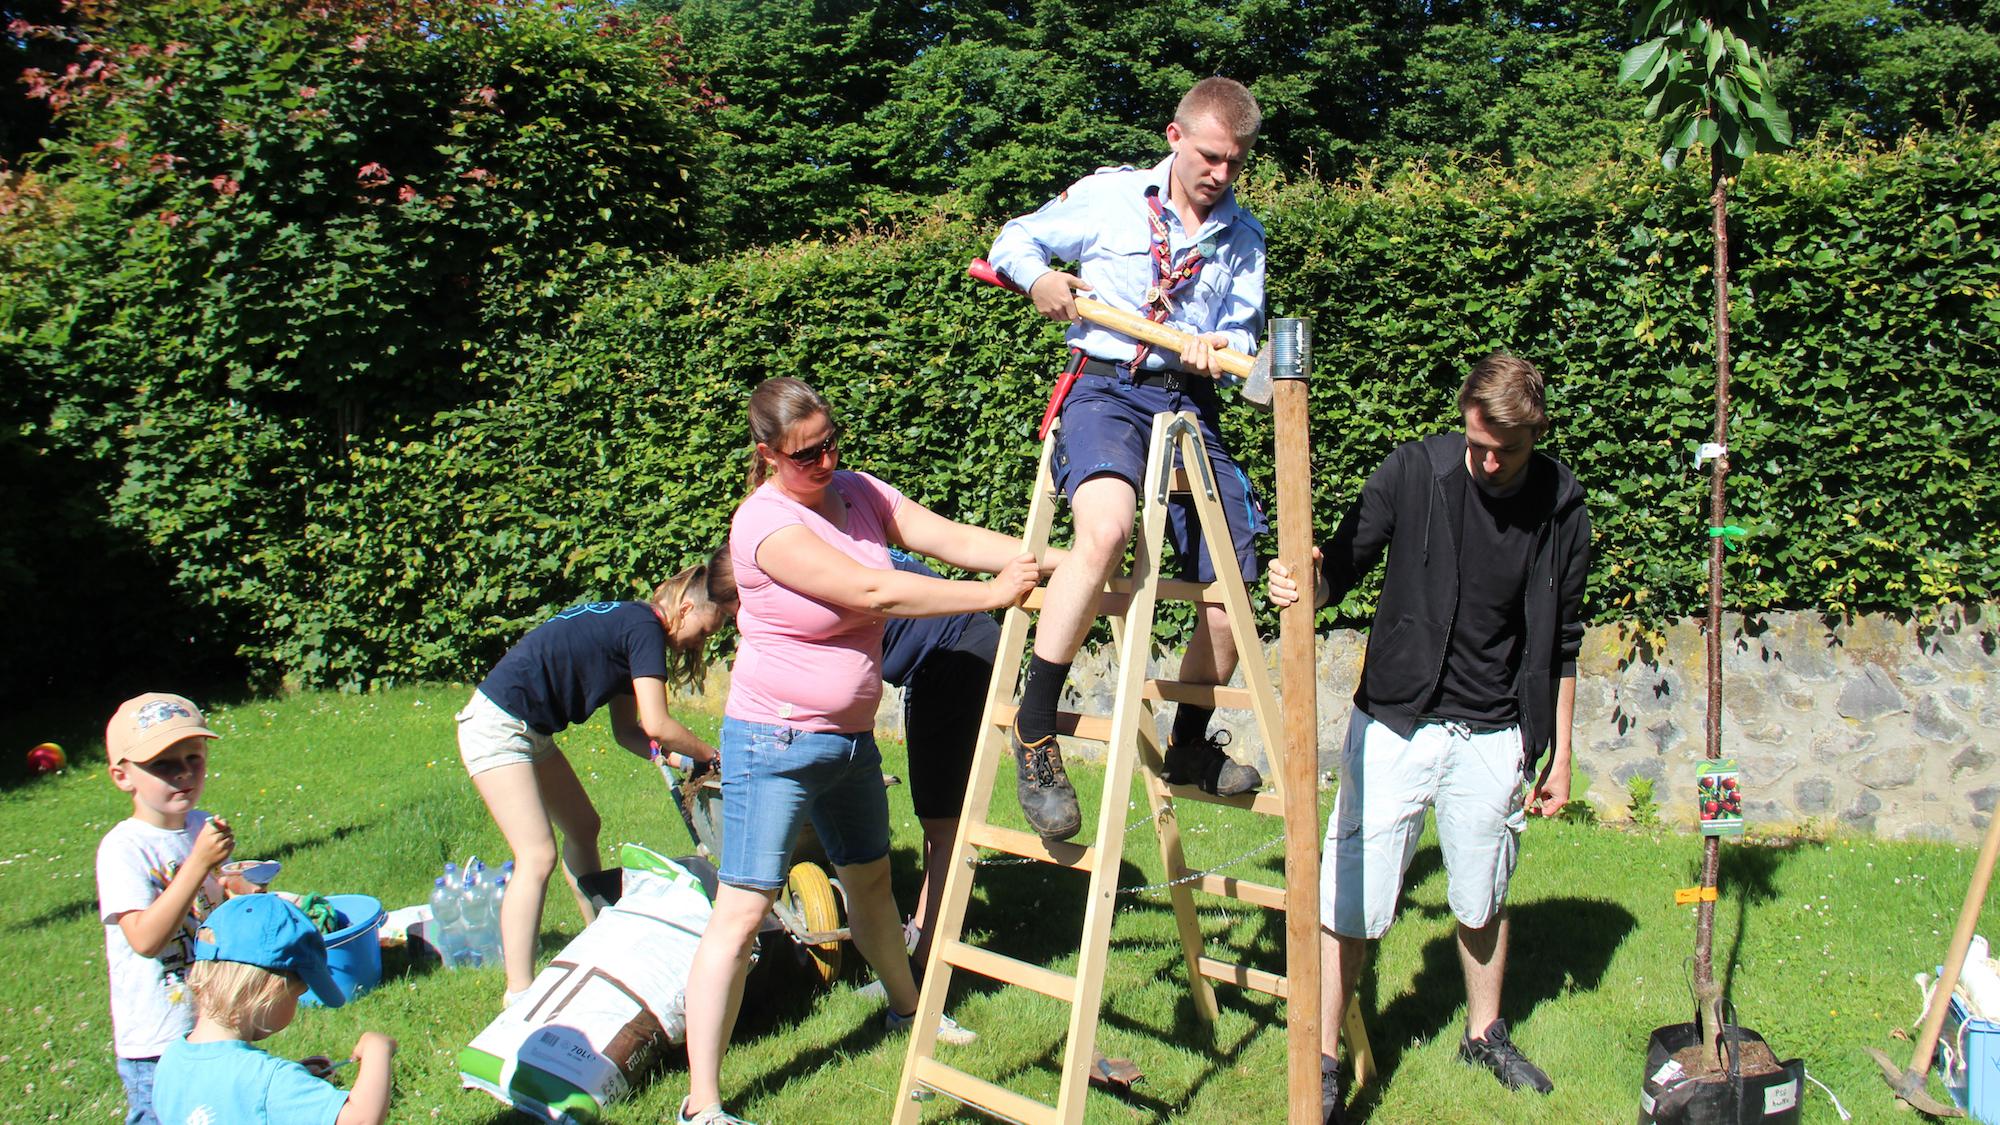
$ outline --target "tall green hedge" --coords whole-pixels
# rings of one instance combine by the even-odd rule
[[[1578,182],[1544,177],[1496,182],[1458,174],[1372,189],[1303,188],[1284,193],[1274,235],[1279,308],[1318,313],[1319,434],[1340,437],[1317,499],[1323,513],[1350,495],[1378,454],[1427,419],[1444,424],[1466,356],[1505,346],[1538,361],[1552,377],[1558,429],[1546,445],[1570,462],[1590,490],[1599,557],[1591,593],[1597,617],[1654,620],[1700,610],[1707,481],[1692,457],[1713,426],[1712,257],[1704,176],[1617,168]],[[1750,534],[1729,565],[1732,608],[1909,609],[1992,596],[2000,573],[2000,460],[1994,454],[2000,404],[2000,198],[1994,194],[1997,145],[1988,138],[1924,142],[1866,156],[1821,152],[1752,161],[1731,201],[1735,381],[1729,511]]]
[[[528,337],[561,328],[596,271],[685,247],[687,202],[712,103],[682,70],[675,32],[606,0],[385,4],[364,0],[124,0],[76,8],[85,64],[43,85],[64,129],[21,174],[0,177],[0,502],[22,499],[0,523],[0,600],[17,608],[0,650],[0,693],[124,679],[109,658],[197,642],[228,654],[246,637],[258,659],[280,647],[286,667],[317,681],[327,651],[352,670],[374,657],[323,637],[315,498],[340,487],[353,445],[432,435],[439,415],[503,384]]]
[[[354,441],[338,471],[303,483],[305,522],[292,541],[240,544],[271,603],[243,643],[246,656],[308,684],[474,675],[547,610],[579,598],[629,594],[720,541],[744,483],[744,396],[767,375],[803,375],[829,394],[848,429],[843,463],[877,472],[926,504],[969,521],[1016,528],[1026,508],[1038,421],[1061,335],[1019,300],[961,276],[994,231],[941,224],[900,234],[791,246],[697,266],[669,264],[623,276],[583,303],[565,331],[524,346],[517,383],[487,401],[439,415],[428,433]],[[1633,165],[1578,174],[1450,170],[1360,185],[1266,184],[1248,194],[1271,231],[1273,313],[1315,317],[1316,523],[1327,533],[1369,470],[1397,443],[1453,424],[1452,395],[1468,361],[1503,346],[1535,360],[1551,375],[1557,428],[1546,443],[1588,486],[1597,530],[1590,608],[1596,619],[1658,621],[1697,610],[1706,538],[1705,474],[1692,461],[1711,416],[1705,177]],[[1730,563],[1732,607],[1918,610],[1944,600],[1989,599],[2000,586],[2000,393],[2000,141],[1958,136],[1862,155],[1821,151],[1753,162],[1733,196],[1737,379],[1731,519],[1751,532]],[[1238,403],[1224,423],[1269,495],[1269,422]],[[257,495],[246,481],[215,481],[214,509],[189,518],[212,528]],[[1373,593],[1362,590],[1327,616],[1360,619]],[[230,575],[219,572],[196,596],[229,598]]]

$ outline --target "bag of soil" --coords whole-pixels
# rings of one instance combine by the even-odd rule
[[[1725,1023],[1722,1030],[1723,1058],[1720,1066],[1705,1050],[1701,1027],[1693,1022],[1659,1027],[1651,1035],[1642,1089],[1640,1125],[1787,1125],[1798,1121],[1804,1070],[1802,1059],[1778,1061],[1766,1042],[1754,1031]]]
[[[597,1122],[606,1105],[624,1096],[654,1068],[664,1047],[684,1041],[684,986],[712,904],[699,876],[677,862],[631,843],[622,846],[622,894],[538,974],[528,991],[491,1022],[458,1056],[463,1085],[484,1091],[524,1113],[553,1123]]]

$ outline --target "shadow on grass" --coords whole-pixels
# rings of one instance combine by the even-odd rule
[[[1088,875],[1084,872],[1057,868],[1040,863],[1014,865],[992,864],[979,868],[974,900],[969,906],[965,929],[969,935],[988,933],[991,937],[978,943],[1031,964],[1044,965],[1079,951],[1088,895]],[[976,974],[957,972],[953,974],[955,995],[962,981],[966,992],[990,992],[1006,986]],[[1136,884],[1144,881],[1139,869],[1127,860],[1120,865],[1120,884]]]
[[[1080,951],[1087,897],[1088,874],[1036,864],[992,864],[981,868],[965,927],[975,944],[1032,964],[1046,965],[1072,957]],[[1218,990],[1223,1005],[1256,1010],[1248,1030],[1230,1042],[1215,1041],[1214,1028],[1199,1017],[1190,993],[1176,1005],[1171,1027],[1138,1020],[1103,1005],[1099,1023],[1175,1047],[1194,1042],[1210,1043],[1205,1065],[1177,1100],[1193,1099],[1211,1078],[1234,1067],[1265,1026],[1279,1018],[1277,1005],[1251,993],[1236,1001]],[[1122,895],[1110,942],[1111,958],[1149,955],[1157,959],[1150,975],[1179,978],[1185,971],[1177,942],[1163,948],[1157,935],[1143,936],[1136,932],[1157,926],[1158,918],[1142,921],[1148,915],[1164,917],[1171,931],[1172,903],[1164,897]],[[1006,1087],[1019,1075],[1060,1072],[1066,1044],[1059,1035],[1042,1054],[1016,1062],[987,1079]],[[1140,1113],[1140,1119],[1163,1122],[1175,1119],[1179,1106],[1138,1090],[1115,1091],[1098,1089]],[[969,994],[996,993],[1008,986],[975,973],[954,972],[951,1004]],[[1131,861],[1122,861],[1118,883],[1129,888],[1148,882],[1144,872]],[[1151,841],[1127,841],[1127,849],[1150,846]],[[1143,1071],[1146,1060],[1135,1059]]]
[[[259,858],[282,862],[289,857],[341,841],[372,826],[373,822],[364,821],[357,823],[345,824],[314,836],[300,838],[280,845]]]
[[[1718,885],[1730,894],[1740,899],[1735,928],[1725,957],[1717,958],[1723,969],[1721,988],[1723,997],[1731,996],[1734,975],[1744,942],[1752,907],[1769,902],[1778,897],[1776,873],[1799,845],[1784,847],[1754,846],[1724,846],[1719,853]]]
[[[1637,926],[1637,918],[1620,904],[1596,900],[1558,897],[1509,906],[1510,948],[1501,1011],[1503,1018],[1517,1024],[1541,1004],[1572,992],[1597,989],[1615,952]],[[1451,1024],[1466,996],[1454,929],[1423,946],[1421,967],[1408,989],[1385,1005],[1377,1003],[1375,973],[1364,972],[1360,989],[1379,1076],[1359,1093],[1349,1109],[1350,1120],[1364,1120],[1392,1078],[1408,1045],[1461,1030]]]
[[[26,927],[33,928],[77,921],[95,914],[99,902],[94,896],[62,903],[23,923]],[[337,841],[366,828],[366,824],[345,825],[323,834],[284,845],[259,858],[280,860],[298,851],[321,846]]]

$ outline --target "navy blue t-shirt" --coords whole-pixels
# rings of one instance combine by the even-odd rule
[[[997,645],[999,628],[990,615],[980,613],[919,618],[889,617],[886,622],[881,668],[883,681],[899,687],[906,686],[910,677],[933,653],[949,650],[984,651],[989,657]],[[915,557],[892,548],[889,553],[895,569],[931,577],[941,576]]]
[[[584,721],[613,697],[632,695],[631,680],[641,677],[666,678],[666,634],[652,606],[641,602],[596,602],[569,608],[531,631],[505,655],[478,689],[499,707],[541,733],[550,735]]]

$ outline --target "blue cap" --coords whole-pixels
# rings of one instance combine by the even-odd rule
[[[328,970],[324,938],[303,911],[277,894],[264,893],[234,897],[225,902],[206,917],[202,925],[209,939],[196,942],[195,960],[239,962],[298,976],[325,1007],[340,1007],[347,999]]]

